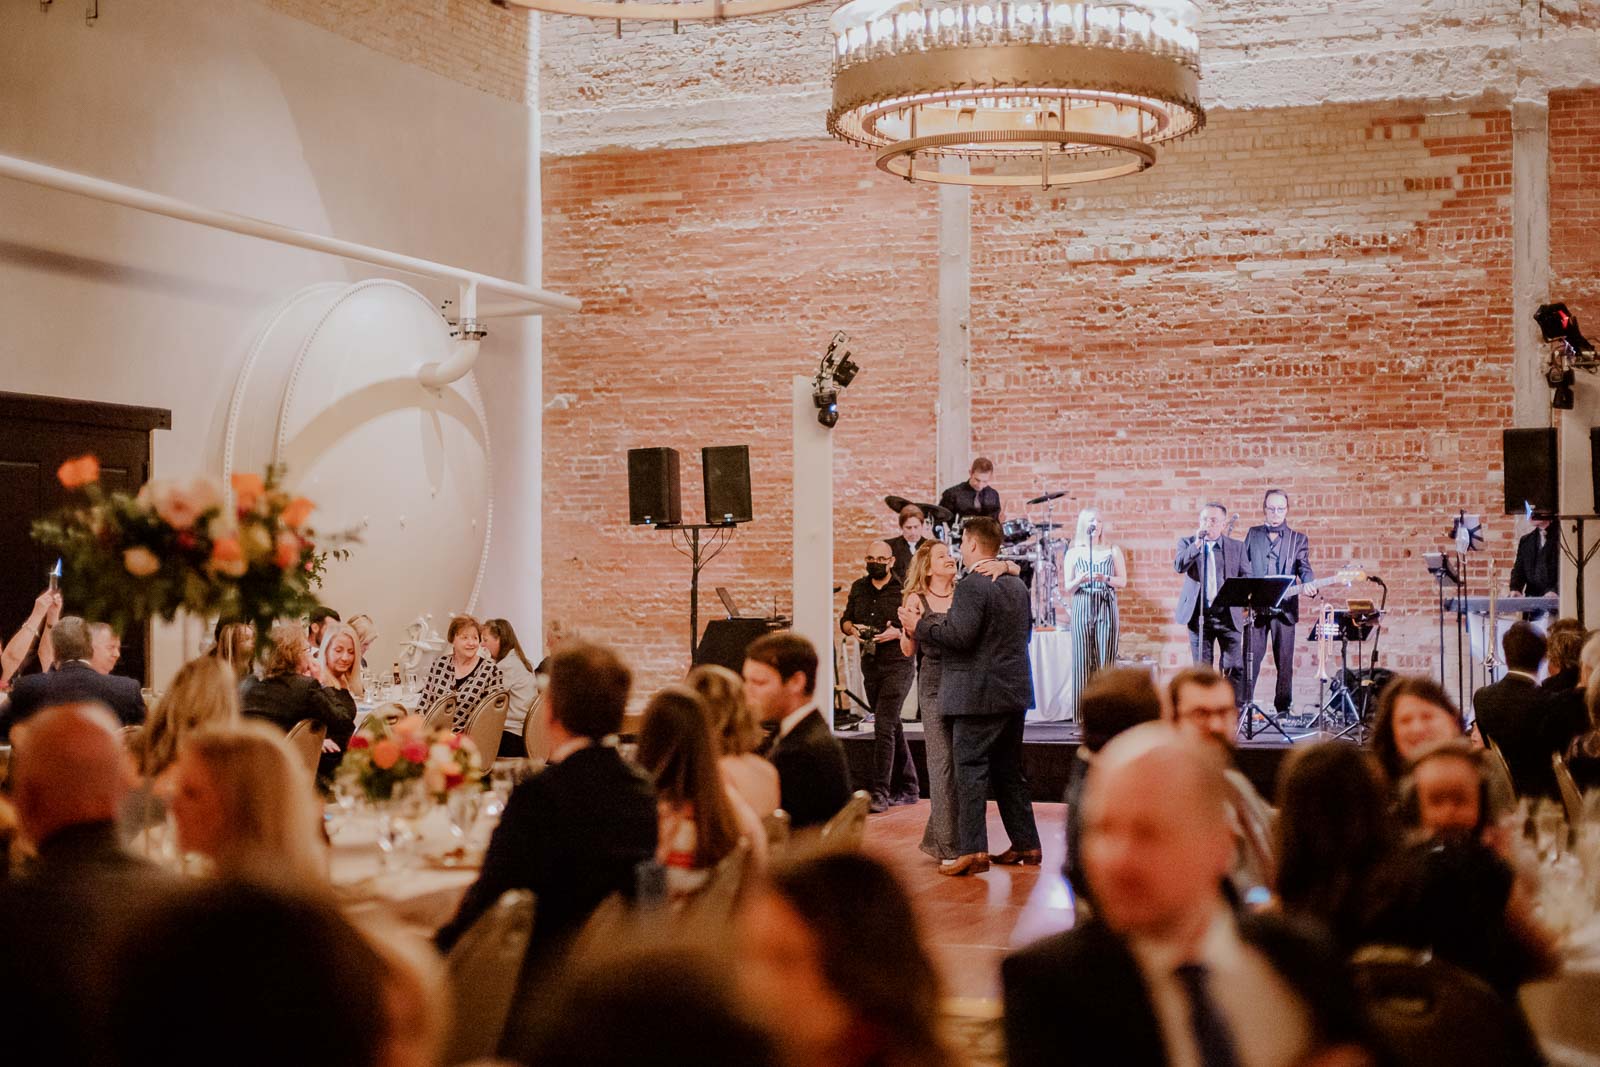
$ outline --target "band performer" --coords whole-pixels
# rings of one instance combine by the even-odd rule
[[[1278,607],[1257,626],[1251,637],[1250,680],[1257,679],[1269,645],[1276,674],[1274,705],[1277,714],[1282,715],[1291,711],[1296,628],[1300,595],[1315,597],[1314,574],[1308,558],[1309,540],[1304,533],[1287,526],[1289,502],[1284,490],[1273,488],[1263,496],[1263,524],[1250,527],[1244,541],[1249,576],[1256,578],[1287,575],[1295,580]],[[1253,691],[1247,699],[1254,700]]]
[[[1546,510],[1534,510],[1530,516],[1533,529],[1520,539],[1509,582],[1512,593],[1519,596],[1538,597],[1559,592],[1561,552],[1558,533],[1552,530],[1552,514]]]
[[[898,523],[901,533],[887,542],[895,559],[890,572],[898,582],[905,583],[910,562],[920,543],[924,539],[926,518],[921,508],[914,504],[908,504],[898,512]]]
[[[958,519],[980,516],[991,517],[1003,523],[1004,514],[999,495],[990,484],[994,470],[993,463],[988,458],[978,457],[973,460],[969,469],[969,479],[946,489],[941,496],[940,505],[954,513]]]
[[[1216,665],[1233,684],[1239,699],[1243,702],[1242,635],[1246,622],[1243,609],[1215,607],[1216,593],[1228,578],[1246,576],[1247,570],[1243,543],[1226,535],[1228,511],[1224,505],[1213,502],[1202,507],[1196,534],[1180,538],[1175,556],[1175,570],[1184,576],[1175,620],[1189,628],[1193,662],[1198,665]]]
[[[1074,705],[1089,679],[1101,670],[1115,665],[1118,643],[1119,621],[1117,603],[1118,591],[1127,585],[1126,566],[1122,549],[1104,542],[1104,524],[1097,509],[1083,509],[1078,516],[1075,535],[1062,563],[1062,592],[1070,598]]]

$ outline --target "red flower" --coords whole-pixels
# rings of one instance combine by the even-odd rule
[[[453,750],[460,750],[462,742],[462,735],[458,734],[451,734],[447,742],[448,746]]]
[[[412,740],[405,743],[401,748],[401,755],[411,763],[422,763],[427,759],[428,751],[428,744],[421,740]]]
[[[447,789],[453,789],[461,785],[464,780],[464,776],[459,769],[447,770],[445,779]]]
[[[370,747],[371,743],[370,739],[365,735],[357,733],[351,737],[348,747],[353,750],[366,749]]]
[[[58,479],[66,489],[76,489],[98,481],[100,472],[100,466],[96,457],[92,455],[87,455],[67,461],[58,470]]]

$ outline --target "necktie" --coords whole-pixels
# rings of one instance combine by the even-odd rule
[[[1197,963],[1185,963],[1176,968],[1175,975],[1182,985],[1190,1003],[1190,1021],[1202,1067],[1241,1067],[1229,1026],[1208,991],[1208,976],[1204,966]]]
[[[1206,599],[1208,605],[1214,604],[1218,591],[1219,585],[1217,572],[1218,568],[1216,553],[1214,552],[1215,542],[1207,541],[1205,545],[1206,559]]]

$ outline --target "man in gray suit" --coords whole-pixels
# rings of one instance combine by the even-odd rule
[[[1003,539],[999,523],[990,517],[969,518],[963,529],[962,558],[970,573],[956,585],[950,612],[937,619],[923,618],[917,600],[902,609],[902,623],[916,638],[941,650],[943,669],[938,697],[956,767],[958,858],[940,864],[941,874],[964,875],[988,870],[991,862],[987,840],[986,804],[991,783],[1011,846],[992,860],[1004,864],[1039,864],[1042,853],[1022,765],[1024,716],[1033,699],[1029,647],[1031,636],[1030,597],[1026,586],[1017,576],[1005,575],[992,579],[970,569],[997,555]]]
[[[1242,635],[1247,622],[1243,609],[1218,607],[1213,602],[1226,579],[1248,575],[1244,544],[1229,536],[1228,511],[1222,504],[1213,502],[1202,507],[1196,535],[1179,539],[1175,556],[1175,572],[1184,575],[1175,620],[1189,628],[1193,664],[1216,665],[1233,684],[1241,704],[1248,699],[1243,690]]]

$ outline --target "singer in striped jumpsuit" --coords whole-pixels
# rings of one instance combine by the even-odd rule
[[[1115,665],[1118,643],[1118,591],[1127,585],[1125,560],[1120,547],[1104,543],[1105,525],[1096,509],[1080,511],[1073,541],[1063,560],[1062,573],[1063,593],[1070,598],[1073,669],[1072,700],[1075,720],[1079,696],[1087,682],[1097,671]]]

